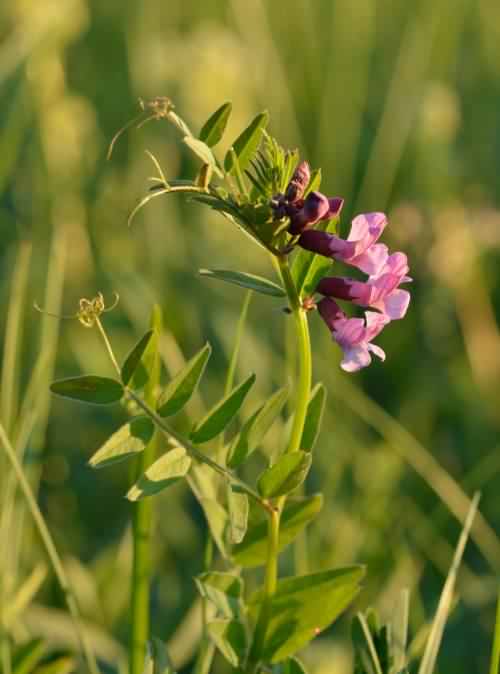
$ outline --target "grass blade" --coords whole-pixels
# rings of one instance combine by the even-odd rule
[[[447,619],[449,615],[453,598],[453,592],[459,567],[477,509],[480,497],[480,495],[477,491],[472,500],[457,546],[453,560],[441,595],[436,613],[420,666],[417,674],[433,674]]]
[[[12,280],[9,306],[8,310],[2,368],[1,387],[1,418],[5,428],[10,431],[17,409],[18,357],[22,331],[22,319],[24,300],[30,268],[31,244],[24,242],[20,246],[16,259]]]
[[[12,468],[15,473],[28,507],[62,590],[65,596],[68,608],[72,617],[82,652],[85,658],[90,674],[100,674],[95,658],[81,624],[81,617],[75,595],[70,585],[65,571],[53,540],[22,467],[18,460],[15,452],[2,424],[0,424],[0,440]]]
[[[490,670],[490,674],[499,674],[500,670],[500,590],[499,592],[497,606],[497,611],[493,646],[491,662]]]

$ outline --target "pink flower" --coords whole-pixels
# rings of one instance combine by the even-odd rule
[[[373,353],[383,361],[385,360],[385,352],[379,347],[370,342],[376,337],[390,320],[386,315],[369,311],[365,312],[365,318],[348,318],[333,299],[325,297],[318,304],[318,310],[331,332],[333,338],[339,345],[345,354],[341,364],[342,369],[348,372],[355,372],[371,364],[371,353]]]
[[[358,268],[367,274],[376,275],[387,261],[388,255],[387,245],[375,243],[379,238],[387,224],[387,219],[384,213],[371,213],[358,215],[352,222],[351,230],[346,240],[331,234],[317,230],[308,230],[302,233],[299,242],[300,246],[313,252],[342,261]]]
[[[403,318],[406,313],[410,299],[410,292],[398,288],[399,284],[411,281],[407,274],[409,270],[406,255],[400,251],[389,256],[377,275],[371,275],[366,283],[352,279],[336,277],[322,279],[315,290],[323,295],[351,301],[355,304],[366,307],[377,309],[392,320]]]

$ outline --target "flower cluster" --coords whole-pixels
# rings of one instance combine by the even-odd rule
[[[404,317],[410,300],[409,292],[398,287],[402,284],[410,281],[407,257],[403,252],[389,253],[387,246],[377,242],[388,223],[385,214],[379,212],[358,215],[352,222],[351,231],[346,239],[312,227],[318,222],[338,216],[344,201],[339,198],[329,199],[319,192],[311,192],[303,199],[310,173],[306,162],[302,162],[296,170],[278,207],[290,218],[289,233],[299,236],[298,245],[307,250],[352,266],[369,275],[366,281],[340,277],[326,277],[319,281],[315,291],[324,297],[317,304],[319,312],[344,354],[341,367],[350,373],[371,364],[371,352],[384,361],[386,355],[382,349],[371,342],[390,321]],[[364,318],[348,317],[335,300],[344,300],[368,309]]]
[[[280,194],[274,199],[272,204],[275,211],[275,217],[279,219],[288,216],[290,220],[290,224],[288,228],[289,233],[295,236],[300,234],[320,221],[328,220],[339,215],[343,205],[343,199],[336,197],[330,199],[318,191],[312,191],[304,198],[311,176],[309,164],[304,160],[297,167],[287,187],[285,194]]]

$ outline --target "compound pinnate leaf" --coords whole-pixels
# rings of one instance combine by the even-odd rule
[[[240,135],[235,141],[231,148],[233,152],[229,151],[226,155],[224,165],[226,172],[231,173],[235,172],[238,163],[241,173],[247,168],[261,141],[263,132],[269,121],[269,115],[266,110],[255,117],[246,129]]]
[[[200,269],[199,274],[205,277],[227,282],[265,295],[282,298],[286,296],[285,290],[277,284],[265,278],[252,274],[241,272],[228,270]]]
[[[125,386],[129,383],[137,368],[153,334],[153,330],[150,330],[141,338],[133,348],[127,357],[121,370],[121,375],[122,381]]]
[[[261,659],[275,663],[279,662],[297,652],[328,626],[349,606],[360,590],[360,583],[364,575],[364,568],[360,566],[353,566],[344,568],[284,579],[278,582],[277,590],[269,604],[268,618],[261,652],[258,654]],[[249,602],[252,607],[261,603],[263,596],[259,591]]]
[[[272,425],[281,412],[289,394],[288,388],[282,388],[272,395],[245,423],[242,429],[230,446],[227,461],[229,467],[235,468],[242,464],[261,442]]]
[[[255,380],[255,376],[253,373],[242,383],[236,387],[213,408],[207,414],[199,423],[191,433],[191,439],[194,443],[199,444],[209,441],[223,431],[238,412]]]
[[[279,541],[279,552],[295,539],[304,528],[308,524],[320,513],[323,503],[323,498],[320,493],[307,498],[287,501],[281,517]],[[268,523],[265,517],[258,521],[254,521],[248,528],[247,534],[241,543],[233,547],[232,555],[234,563],[246,567],[255,567],[266,563],[268,550],[267,545]],[[258,507],[251,504],[251,510]],[[258,512],[260,516],[260,506]]]
[[[171,416],[179,412],[189,400],[197,388],[205,369],[206,365],[211,353],[211,346],[207,343],[175,376],[168,384],[161,397],[158,404],[158,413],[163,417]]]
[[[123,395],[124,391],[122,384],[114,379],[104,377],[88,375],[54,381],[50,386],[50,390],[57,395],[87,403],[96,404],[111,404],[119,401]]]
[[[230,102],[226,102],[213,113],[203,126],[198,137],[210,147],[215,146],[221,139],[224,133],[232,110],[232,105]]]
[[[307,414],[300,445],[301,449],[306,452],[311,452],[316,442],[320,429],[326,401],[326,389],[322,383],[318,383],[311,392],[307,410]]]
[[[89,459],[89,464],[94,468],[101,468],[127,459],[131,456],[143,451],[153,436],[154,430],[154,423],[147,417],[137,417],[123,426],[111,436],[97,452]]]
[[[305,480],[311,464],[311,455],[300,450],[298,451],[281,456],[275,464],[263,472],[259,478],[258,483],[258,489],[260,494],[265,498],[272,498],[287,494],[294,490]]]
[[[127,494],[127,498],[131,501],[136,501],[155,494],[172,485],[187,474],[191,466],[191,459],[186,453],[185,448],[179,447],[169,451],[152,464],[131,488]]]

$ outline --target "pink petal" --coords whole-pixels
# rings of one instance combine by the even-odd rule
[[[388,257],[384,266],[380,271],[379,275],[387,273],[397,274],[402,279],[409,270],[407,255],[401,252],[397,252],[392,254]]]
[[[410,300],[410,294],[407,290],[397,289],[387,295],[384,299],[373,306],[379,309],[392,320],[402,319],[406,313]]]
[[[342,319],[336,322],[333,337],[342,348],[349,348],[359,343],[364,340],[365,330],[365,323],[363,319],[359,318],[351,318],[347,319]]]
[[[364,250],[379,238],[387,224],[387,219],[384,213],[376,212],[358,215],[353,219],[350,233],[348,237],[348,241],[354,241],[363,243],[362,250]]]
[[[376,345],[372,344],[368,344],[368,350],[377,356],[383,362],[385,361],[386,357],[386,355],[383,349]]]
[[[375,338],[390,321],[389,317],[383,313],[382,314],[377,312],[367,311],[365,314],[366,319],[365,340],[368,342]]]
[[[354,256],[350,259],[343,258],[344,261],[358,268],[369,275],[376,277],[384,266],[388,257],[388,247],[384,244],[374,244],[370,246],[363,252],[358,255]]]
[[[368,348],[366,344],[361,344],[344,351],[344,357],[341,363],[341,367],[344,371],[351,372],[357,371],[367,366],[371,363],[371,357],[368,351]]]

